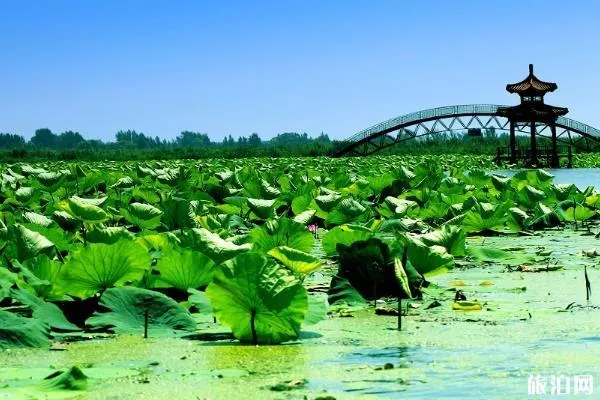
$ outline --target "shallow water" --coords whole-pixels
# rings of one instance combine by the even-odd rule
[[[589,186],[593,186],[600,189],[600,168],[576,168],[574,169],[544,169],[548,172],[555,176],[553,183],[568,184],[572,183],[580,189],[583,190]],[[521,170],[516,169],[509,170],[502,170],[490,171],[492,172],[507,176],[512,176]]]
[[[570,303],[586,304],[582,266],[588,265],[588,273],[594,290],[600,279],[597,259],[580,256],[579,252],[600,245],[600,240],[574,232],[549,231],[540,236],[470,238],[469,242],[497,247],[520,245],[531,254],[541,247],[554,250],[551,261],[564,265],[565,270],[537,273],[503,272],[503,266],[493,265],[455,270],[431,279],[443,289],[427,297],[403,319],[403,331],[396,331],[397,317],[376,316],[373,309],[357,312],[348,318],[336,317],[306,328],[301,341],[277,346],[249,346],[230,341],[206,342],[182,339],[149,339],[127,336],[57,345],[54,350],[19,350],[0,353],[0,391],[17,398],[26,398],[32,384],[37,384],[51,370],[77,365],[85,366],[90,377],[89,392],[78,398],[95,399],[181,399],[280,398],[299,399],[329,395],[339,399],[369,398],[452,399],[522,399],[528,397],[528,378],[530,374],[594,375],[596,394],[600,392],[600,311],[583,309],[564,311]],[[448,289],[459,287],[470,299],[477,299],[485,305],[483,311],[463,312],[451,310],[453,292]],[[223,332],[227,330],[207,319],[198,326],[201,332]],[[274,385],[296,380],[292,390],[281,392],[270,390]],[[429,310],[423,310],[435,297],[442,305]],[[480,286],[483,281],[493,282],[493,286]]]

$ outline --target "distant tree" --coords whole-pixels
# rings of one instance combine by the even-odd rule
[[[81,134],[77,132],[67,131],[62,133],[58,136],[56,141],[57,143],[57,148],[66,149],[74,149],[80,146],[85,140]]]
[[[261,145],[261,140],[258,134],[257,133],[253,133],[249,136],[248,141],[249,146],[253,147],[257,147]]]
[[[24,147],[26,143],[25,139],[21,136],[16,134],[4,133],[0,133],[0,148],[7,149],[13,149],[20,148]]]
[[[175,140],[175,142],[178,146],[187,147],[207,147],[211,145],[210,139],[206,133],[200,133],[188,131],[182,131],[179,135]]]
[[[42,148],[56,148],[57,142],[57,135],[53,134],[51,130],[47,128],[36,129],[34,136],[30,140],[31,144],[37,147]]]

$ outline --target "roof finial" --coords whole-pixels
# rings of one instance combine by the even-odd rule
[[[529,74],[533,75],[533,64],[529,64]]]

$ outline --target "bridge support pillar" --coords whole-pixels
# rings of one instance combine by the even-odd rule
[[[510,163],[512,164],[516,164],[517,160],[516,147],[515,126],[515,125],[514,121],[510,121],[510,132],[509,143],[510,159]]]
[[[531,146],[531,166],[537,166],[538,164],[537,152],[536,133],[536,125],[535,121],[531,121],[531,134],[530,132],[531,140],[530,138]]]
[[[555,168],[559,168],[560,166],[558,155],[557,144],[556,126],[553,122],[550,126],[552,135],[552,151],[550,167]]]

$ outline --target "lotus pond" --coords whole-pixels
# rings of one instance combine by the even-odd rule
[[[576,186],[541,170],[510,172],[511,177],[483,171],[494,169],[484,158],[391,156],[356,159],[264,159],[121,163],[56,163],[0,165],[0,398],[149,398],[313,398],[484,398],[519,399],[527,397],[530,375],[593,375],[598,393],[600,342],[599,310],[590,291],[600,279],[598,267],[600,194],[579,178]]]

